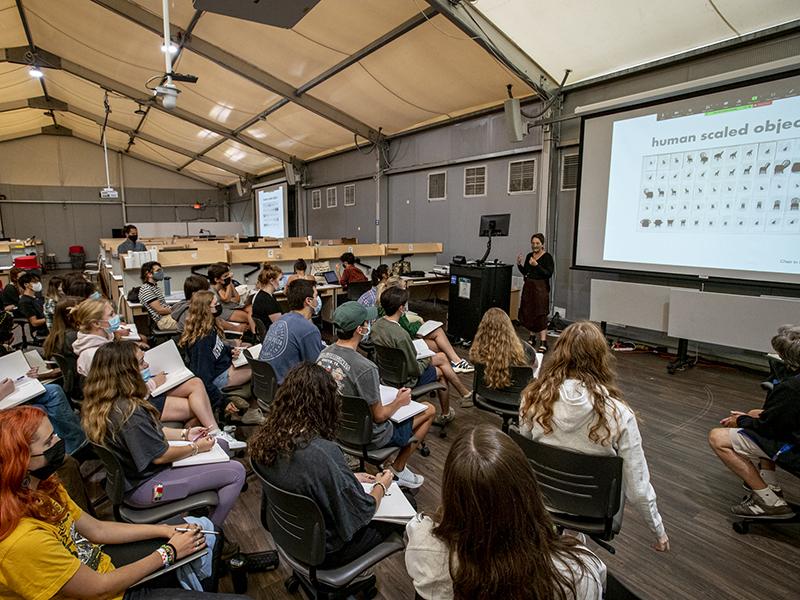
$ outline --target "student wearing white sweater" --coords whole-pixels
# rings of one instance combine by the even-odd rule
[[[558,339],[550,358],[541,369],[539,377],[531,382],[523,392],[520,410],[520,430],[523,435],[535,441],[586,454],[617,456],[623,457],[623,487],[626,500],[632,503],[645,520],[656,540],[652,547],[658,551],[669,551],[669,540],[656,504],[656,494],[650,482],[649,471],[643,450],[641,437],[634,413],[622,400],[611,365],[613,357],[602,333],[595,324],[580,320],[566,328]]]

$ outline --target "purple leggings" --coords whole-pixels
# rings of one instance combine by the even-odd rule
[[[168,468],[143,482],[126,496],[126,502],[134,507],[144,508],[185,498],[194,493],[211,490],[217,491],[219,498],[219,504],[208,517],[217,526],[221,526],[236,501],[245,482],[246,474],[244,466],[240,462],[232,461],[187,467]],[[159,484],[163,487],[161,495],[157,500],[154,487]]]

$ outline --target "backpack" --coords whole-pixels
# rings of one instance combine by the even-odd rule
[[[128,291],[127,298],[128,302],[133,303],[139,303],[139,293],[141,286],[137,286]]]

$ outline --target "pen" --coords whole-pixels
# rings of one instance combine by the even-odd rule
[[[214,535],[218,535],[219,532],[218,532],[211,530],[200,530],[200,533]],[[195,531],[188,528],[177,527],[176,526],[175,531],[180,532],[184,532]]]

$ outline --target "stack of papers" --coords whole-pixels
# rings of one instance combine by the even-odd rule
[[[379,506],[373,518],[375,520],[395,523],[403,525],[415,517],[416,511],[405,496],[399,487],[396,482],[392,482],[386,494],[381,501]],[[373,484],[369,483],[362,483],[365,493],[370,493]]]
[[[153,375],[163,372],[166,374],[166,382],[151,392],[151,396],[156,396],[174,388],[195,376],[194,373],[186,367],[173,339],[162,344],[145,352],[145,360],[149,365],[150,370]]]
[[[428,335],[444,324],[438,321],[432,320],[428,321],[424,322],[422,326],[418,330],[416,335],[421,338]]]
[[[203,452],[171,463],[173,467],[182,467],[216,463],[228,462],[230,458],[220,445],[216,444],[207,452]],[[186,446],[192,443],[188,441],[169,441],[169,446]]]
[[[425,358],[433,357],[435,354],[426,344],[423,339],[414,339],[413,342],[415,349],[417,353],[416,357],[418,361]]]
[[[15,391],[4,398],[0,400],[0,410],[11,408],[28,401],[40,395],[45,393],[45,387],[36,379],[29,378],[25,375],[31,368],[20,350],[12,353],[0,358],[0,380],[8,378],[15,382]]]
[[[248,364],[246,356],[247,352],[251,358],[258,359],[263,344],[258,344],[247,348],[242,349],[238,357],[232,361],[233,366],[238,368],[244,366]]]

